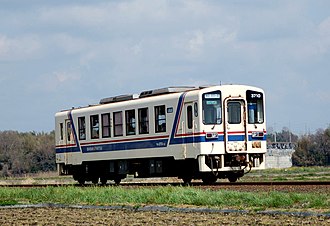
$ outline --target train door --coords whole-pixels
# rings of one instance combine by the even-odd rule
[[[68,118],[66,121],[65,119],[65,139],[66,143],[65,160],[65,164],[70,164],[72,161],[72,152],[73,147],[75,144],[72,127],[71,122]]]
[[[244,100],[239,98],[238,99],[226,98],[224,105],[226,106],[225,117],[224,130],[226,150],[227,153],[233,152],[246,151],[247,149],[247,133],[245,115],[245,107],[246,105]]]
[[[183,154],[185,158],[187,150],[191,150],[192,147],[193,149],[195,142],[195,136],[194,131],[195,133],[195,128],[194,123],[195,125],[194,114],[194,110],[193,102],[188,102],[190,103],[185,103],[184,107],[182,125],[182,134],[183,150]]]

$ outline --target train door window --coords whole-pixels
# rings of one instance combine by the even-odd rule
[[[78,117],[78,121],[79,135],[79,140],[85,140],[86,138],[86,130],[85,117]]]
[[[115,112],[113,113],[114,127],[114,136],[122,136],[123,134],[123,124],[122,113],[121,111],[119,112]]]
[[[188,129],[192,129],[193,127],[193,117],[192,106],[190,105],[188,106],[187,107],[187,125]]]
[[[149,123],[148,108],[142,108],[138,110],[139,129],[139,134],[148,134],[149,132]]]
[[[73,140],[72,128],[71,127],[71,122],[70,121],[66,123],[67,127],[67,140],[69,143],[72,139]]]
[[[228,102],[227,108],[228,112],[228,123],[231,124],[240,124],[241,122],[241,103],[237,101],[230,101],[232,102]]]
[[[212,92],[203,94],[202,99],[203,120],[203,123],[207,125],[213,125],[220,124],[222,123],[222,119],[221,100],[221,92],[219,91],[216,91]]]
[[[98,139],[99,137],[99,115],[93,115],[90,117],[91,133],[91,138],[94,139]]]
[[[110,113],[105,113],[107,114],[103,114],[101,115],[102,125],[102,138],[107,138],[111,136],[110,123]]]
[[[197,117],[198,117],[198,105],[196,101],[194,104],[194,116]]]
[[[136,133],[136,123],[135,114],[135,110],[128,110],[125,112],[126,124],[126,135],[135,135]]]
[[[63,140],[64,138],[64,134],[63,136],[64,132],[63,133],[64,128],[63,123],[60,123],[60,140]]]
[[[166,118],[165,109],[165,105],[161,105],[163,106],[155,106],[155,132],[157,133],[162,132],[166,132]]]
[[[248,90],[246,95],[247,99],[248,111],[248,123],[253,124],[263,123],[264,121],[264,116],[263,97],[263,93],[254,91]]]

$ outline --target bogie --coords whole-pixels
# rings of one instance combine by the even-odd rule
[[[209,185],[214,184],[217,180],[218,179],[217,176],[216,176],[212,173],[207,173],[209,174],[205,174],[202,176],[202,180],[204,184]]]

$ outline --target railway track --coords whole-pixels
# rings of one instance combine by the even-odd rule
[[[241,186],[245,187],[252,186],[254,187],[259,186],[268,186],[272,187],[281,186],[330,186],[330,181],[271,181],[267,182],[237,182],[233,183],[227,182],[219,182],[210,185],[206,185],[201,182],[194,182],[188,185],[189,186],[202,187],[217,187],[221,190],[221,187],[236,187]],[[82,185],[75,183],[66,183],[62,184],[58,183],[48,183],[44,184],[0,184],[0,187],[70,187],[68,186],[84,187],[101,186],[99,187],[112,186],[117,186],[113,183],[109,183],[105,185],[98,184],[96,185],[92,184],[88,184]],[[123,182],[118,186],[129,187],[147,187],[164,186],[188,186],[186,185],[179,182]]]

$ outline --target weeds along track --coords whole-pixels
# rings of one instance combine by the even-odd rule
[[[67,187],[71,186],[80,187],[97,187],[118,186],[126,187],[131,189],[144,187],[148,187],[175,186],[186,186],[195,187],[199,189],[205,189],[218,190],[225,189],[229,190],[254,191],[283,191],[302,192],[306,192],[321,191],[330,192],[330,181],[278,181],[274,182],[238,182],[234,183],[224,182],[219,182],[210,185],[206,185],[201,182],[194,182],[188,185],[182,183],[174,182],[123,182],[119,185],[117,185],[110,183],[105,185],[97,184],[88,184],[82,185],[74,183],[66,184],[55,183],[37,184],[0,184],[0,187],[27,188],[58,187]]]

